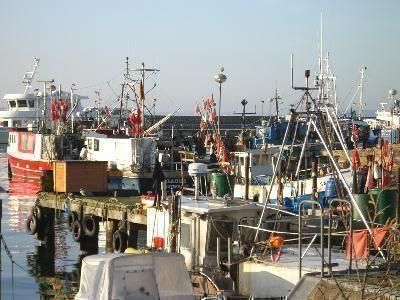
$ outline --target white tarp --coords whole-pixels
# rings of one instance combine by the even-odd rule
[[[81,300],[97,299],[101,300],[116,299],[122,300],[133,299],[194,299],[193,291],[190,278],[184,262],[184,257],[179,254],[175,254],[159,252],[144,254],[116,254],[92,255],[84,258],[82,264],[80,285],[79,292],[74,299]]]

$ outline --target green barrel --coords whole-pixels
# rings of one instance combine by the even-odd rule
[[[230,175],[219,173],[212,173],[211,177],[211,181],[212,185],[214,185],[216,189],[216,194],[218,197],[222,197],[226,194],[230,194],[232,196],[234,195],[235,175]]]
[[[379,189],[373,189],[369,191],[372,196],[376,204],[376,212],[379,213],[375,221],[380,224],[384,225],[388,221],[390,221],[396,218],[397,208],[397,190],[393,189],[387,189],[383,190]]]
[[[371,200],[371,196],[368,194],[354,194],[354,197],[362,213],[367,221],[368,222],[369,222],[371,217],[373,220],[373,214],[374,210],[372,205],[368,202]],[[358,211],[353,204],[353,223],[354,229],[358,229],[365,228],[365,225],[362,220],[361,216]]]

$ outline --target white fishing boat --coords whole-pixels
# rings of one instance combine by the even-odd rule
[[[25,73],[23,81],[25,85],[25,89],[23,93],[7,94],[4,95],[3,100],[6,105],[7,110],[0,110],[0,144],[7,144],[8,140],[8,131],[13,128],[18,129],[24,129],[34,131],[40,126],[39,122],[43,121],[46,111],[50,111],[51,101],[52,99],[66,101],[70,102],[70,107],[74,107],[74,111],[71,114],[71,118],[78,119],[79,112],[82,110],[81,100],[88,98],[73,93],[73,87],[70,92],[63,91],[60,95],[60,93],[53,84],[54,80],[46,81],[44,82],[45,90],[41,91],[37,89],[33,92],[31,91],[32,87],[32,83],[39,67],[39,59],[35,57],[35,62],[32,70]],[[49,129],[50,121],[46,119],[47,128]],[[43,98],[45,94],[46,99]]]
[[[172,141],[167,142],[169,149],[160,149],[159,139],[155,134],[156,130],[178,110],[169,114],[151,127],[146,128],[144,109],[146,108],[144,96],[144,88],[145,72],[156,72],[160,70],[145,68],[144,64],[136,71],[140,71],[141,77],[140,81],[131,79],[127,60],[122,91],[113,107],[103,115],[100,106],[95,109],[85,111],[88,113],[93,111],[92,118],[96,118],[96,127],[90,130],[84,130],[82,134],[87,152],[85,159],[92,161],[108,161],[109,177],[109,188],[116,191],[120,194],[132,194],[141,195],[153,192],[153,171],[156,160],[161,162],[166,182],[166,191],[175,190],[180,188],[187,172],[181,169],[181,162],[176,159],[176,151]],[[127,108],[129,99],[136,99],[136,104],[134,108]],[[134,85],[139,85],[137,94]]]
[[[376,119],[379,124],[378,124],[381,128],[400,129],[400,101],[395,98],[397,94],[397,90],[393,89],[390,89],[388,98],[389,102],[384,103],[380,103],[381,107],[376,112]]]

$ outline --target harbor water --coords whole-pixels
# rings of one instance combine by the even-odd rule
[[[1,272],[0,299],[72,299],[79,288],[80,264],[83,257],[89,254],[80,251],[79,244],[73,241],[71,234],[67,228],[67,214],[60,212],[56,212],[55,223],[54,242],[43,244],[25,231],[25,221],[31,213],[31,209],[35,202],[35,194],[38,187],[37,183],[20,181],[8,179],[7,159],[5,146],[3,146],[0,153],[0,199],[2,199],[2,208],[1,231],[3,239],[1,246]],[[100,222],[98,253],[105,253],[105,233],[104,228]]]

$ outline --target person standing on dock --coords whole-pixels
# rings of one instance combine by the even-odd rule
[[[155,194],[154,198],[153,207],[159,208],[160,207],[162,194],[161,183],[165,181],[165,177],[161,167],[160,161],[156,160],[155,166],[153,172],[152,179],[153,177],[153,182],[154,194]]]

